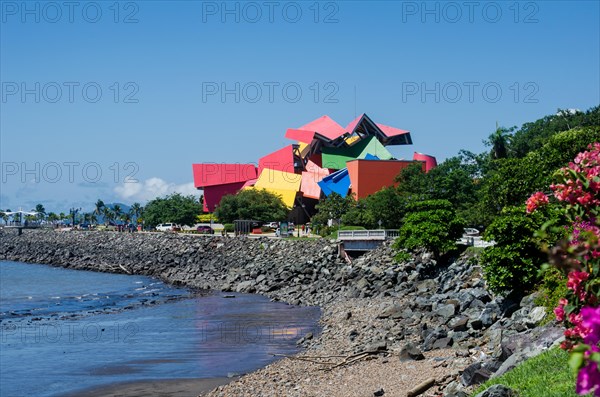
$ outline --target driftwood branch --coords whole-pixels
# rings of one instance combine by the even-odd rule
[[[294,360],[305,361],[325,366],[321,370],[331,370],[335,368],[350,364],[361,360],[371,355],[377,354],[380,352],[362,351],[364,352],[357,353],[350,355],[344,356],[338,355],[316,356],[296,356],[280,354],[273,354],[273,356],[277,356],[284,357]],[[344,359],[338,362],[334,362],[327,360],[333,358],[342,358]]]
[[[407,392],[407,397],[415,397],[423,393],[433,386],[435,384],[435,380],[434,378],[430,378],[425,381],[414,387],[414,388]]]

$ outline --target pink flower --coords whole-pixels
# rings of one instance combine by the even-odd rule
[[[590,361],[587,365],[580,369],[577,378],[576,386],[576,390],[577,394],[582,395],[588,394],[593,391],[595,397],[600,397],[600,372],[598,369],[598,365],[596,362]]]
[[[582,318],[581,324],[588,330],[587,334],[584,338],[585,343],[593,346],[597,345],[600,340],[600,307],[594,308],[587,306],[582,308],[580,313]]]
[[[547,205],[549,201],[547,196],[542,192],[536,192],[528,199],[526,203],[527,207],[527,213],[530,213],[534,211],[539,207],[543,205]]]
[[[587,280],[589,277],[589,273],[582,271],[581,272],[575,271],[571,271],[568,275],[567,284],[567,288],[571,289],[581,300],[585,300],[586,294],[582,282]]]
[[[568,303],[568,302],[565,298],[561,298],[560,300],[559,298],[559,306],[554,309],[554,313],[558,322],[559,320],[560,322],[564,321],[565,317],[565,313],[564,308]]]

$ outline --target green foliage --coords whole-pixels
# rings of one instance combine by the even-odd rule
[[[489,380],[473,393],[474,396],[494,384],[502,384],[518,392],[519,397],[577,397],[574,385],[575,377],[570,370],[567,364],[568,353],[556,348],[554,348],[524,362],[512,370],[501,376]]]
[[[458,218],[452,205],[448,200],[428,200],[420,202],[412,202],[407,207],[407,215],[402,226],[399,231],[399,235],[394,244],[395,249],[405,248],[410,250],[414,250],[418,248],[424,248],[430,251],[437,257],[456,248],[456,241],[463,233],[464,222]]]
[[[280,221],[285,220],[289,211],[279,196],[269,192],[264,189],[245,189],[234,195],[227,195],[222,198],[214,214],[221,222],[231,223],[236,220],[255,220],[264,222],[273,221]]]
[[[334,221],[341,220],[346,213],[355,206],[355,199],[350,195],[343,197],[336,193],[332,193],[316,205],[317,213],[311,219],[312,224],[322,230],[323,230],[325,225],[327,225],[329,219],[333,219]]]
[[[543,273],[541,284],[538,291],[539,295],[535,300],[535,304],[539,306],[544,306],[546,309],[546,316],[543,321],[542,325],[552,321],[555,317],[553,310],[558,306],[559,299],[566,296],[567,293],[566,280],[565,276],[557,269],[553,267],[548,267]]]
[[[404,263],[409,261],[413,259],[412,255],[409,253],[405,251],[397,251],[397,252],[394,257],[394,261],[397,263]]]
[[[458,156],[449,158],[427,173],[424,173],[418,164],[412,165],[401,172],[397,179],[400,183],[397,190],[401,196],[411,200],[448,200],[463,219],[467,220],[467,225],[478,226],[481,222],[476,211],[472,211],[478,200],[479,179],[488,160],[486,155],[478,155],[465,151],[461,151]]]
[[[538,150],[528,153],[524,157],[502,159],[492,161],[483,179],[476,213],[481,215],[482,224],[488,225],[500,212],[504,207],[520,205],[525,202],[530,195],[536,191],[544,191],[551,182],[554,172],[559,168],[566,165],[574,158],[576,154],[584,150],[588,144],[600,140],[600,127],[589,127],[588,128],[578,129],[556,133],[547,139],[545,143]]]
[[[359,225],[368,228],[378,228],[381,220],[381,227],[387,229],[396,229],[400,227],[402,219],[405,213],[406,201],[394,187],[386,187],[364,199],[360,200],[349,209],[342,217],[342,223],[346,225]]]
[[[600,125],[600,106],[596,106],[584,112],[579,112],[559,111],[555,114],[544,117],[534,122],[526,123],[514,134],[511,144],[511,153],[513,157],[523,157],[530,152],[537,150],[543,147],[551,137],[560,132],[585,127]]]
[[[545,259],[545,255],[540,249],[544,242],[535,237],[535,233],[545,221],[542,211],[537,211],[531,214],[526,213],[524,206],[505,208],[486,230],[483,237],[489,241],[495,241],[496,245],[486,248],[481,255],[481,260],[485,277],[489,287],[495,292],[504,292],[512,290],[523,292],[530,290],[538,280],[538,274]],[[547,215],[552,216],[552,209],[548,207]],[[553,217],[558,218],[557,213]],[[547,238],[552,239],[552,235]]]
[[[234,232],[235,228],[233,223],[226,223],[222,225],[224,226],[223,227],[224,231],[229,232]]]
[[[190,226],[196,223],[198,214],[202,212],[202,207],[194,196],[184,196],[178,193],[162,197],[156,198],[148,202],[145,208],[144,213],[145,224],[149,227],[154,227],[158,224],[172,222],[177,224]]]

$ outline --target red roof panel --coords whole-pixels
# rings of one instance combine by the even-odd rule
[[[254,164],[227,164],[223,163],[219,164],[215,163],[204,163],[202,164],[193,164],[192,167],[193,168],[194,184],[196,188],[243,182],[248,180],[257,178],[257,171]]]

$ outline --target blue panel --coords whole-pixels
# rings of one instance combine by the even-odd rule
[[[318,184],[321,188],[324,194],[328,197],[333,191],[343,197],[346,197],[351,184],[349,175],[347,169],[342,169],[323,178]]]
[[[367,153],[364,159],[369,160],[380,160],[380,158],[378,156],[370,154],[369,152],[368,155]]]

